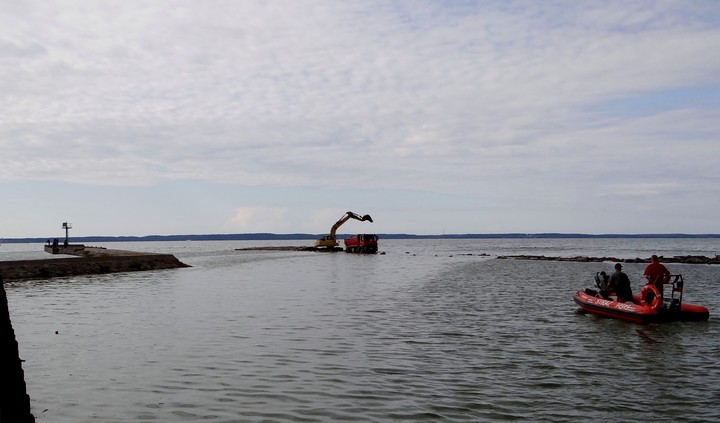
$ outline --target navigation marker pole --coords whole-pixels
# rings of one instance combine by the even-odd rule
[[[69,229],[73,228],[72,227],[72,223],[64,222],[62,224],[62,228],[65,229],[66,234],[65,241],[65,245],[66,247],[69,243]]]

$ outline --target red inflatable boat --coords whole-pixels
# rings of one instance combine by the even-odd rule
[[[682,275],[671,275],[668,285],[672,286],[669,298],[662,299],[659,291],[654,285],[645,285],[639,295],[634,295],[634,302],[618,302],[614,296],[602,297],[597,290],[589,289],[576,292],[573,299],[583,311],[602,316],[638,323],[653,323],[679,321],[705,321],[709,319],[709,312],[706,307],[682,302],[682,293],[684,285]],[[599,278],[596,274],[596,283],[599,287]]]

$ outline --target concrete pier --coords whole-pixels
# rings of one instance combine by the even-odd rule
[[[0,261],[0,274],[6,280],[29,279],[46,279],[56,277],[97,274],[167,269],[191,267],[181,262],[172,254],[149,253],[110,249],[99,247],[88,247],[80,245],[55,246],[55,252],[52,245],[46,245],[44,249],[52,254],[60,254],[71,255],[75,257],[34,260]]]

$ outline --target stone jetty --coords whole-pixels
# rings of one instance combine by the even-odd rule
[[[633,258],[599,257],[578,256],[570,257],[548,257],[540,255],[513,255],[509,256],[497,256],[498,259],[533,260],[555,261],[578,262],[609,262],[632,263],[650,263],[650,258]],[[660,257],[660,262],[665,263],[705,264],[720,264],[720,255],[716,255],[714,258],[704,256],[684,255],[686,256]]]
[[[236,248],[235,251],[303,251],[314,252],[318,250],[315,247],[309,246],[264,246],[262,247],[256,247]]]
[[[80,245],[56,246],[46,245],[45,250],[50,253],[68,255],[73,257],[32,260],[0,261],[0,274],[5,280],[32,279],[45,279],[57,277],[139,271],[167,269],[191,267],[181,262],[172,254],[138,252],[124,250],[108,249],[101,247],[88,247]]]

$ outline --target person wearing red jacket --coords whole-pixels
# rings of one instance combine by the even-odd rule
[[[664,265],[660,263],[657,255],[651,255],[651,262],[645,269],[644,273],[644,277],[648,280],[648,284],[651,284],[656,286],[661,294],[663,293],[663,284],[668,282],[670,278],[670,272]]]

